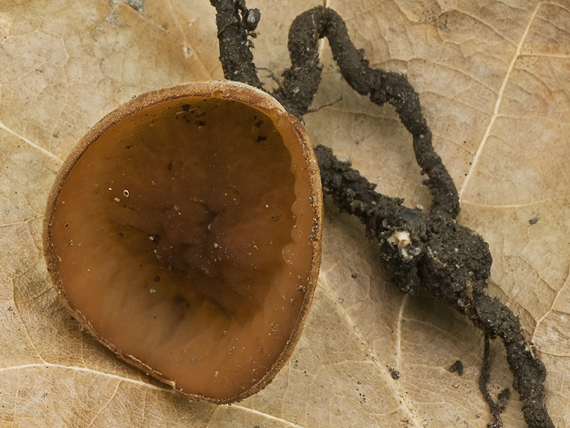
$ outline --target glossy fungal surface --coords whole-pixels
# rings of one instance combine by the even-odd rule
[[[222,403],[239,400],[259,390],[271,380],[289,356],[297,340],[314,291],[319,269],[322,202],[318,169],[303,126],[268,95],[242,84],[226,82],[203,82],[152,92],[141,96],[105,117],[86,135],[66,161],[57,178],[48,203],[44,232],[44,250],[56,290],[75,317],[102,343],[124,359],[191,397]]]

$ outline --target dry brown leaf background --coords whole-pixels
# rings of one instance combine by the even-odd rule
[[[377,244],[364,239],[362,226],[327,202],[323,261],[318,290],[305,330],[291,359],[269,387],[232,407],[188,401],[117,359],[85,333],[60,304],[51,285],[41,253],[41,227],[47,195],[61,162],[87,129],[115,107],[144,91],[195,80],[221,79],[213,8],[207,0],[0,0],[0,390],[0,427],[354,427],[485,427],[490,418],[477,386],[482,353],[482,334],[454,311],[426,296],[410,298],[398,292],[377,262]],[[459,221],[481,233],[490,245],[494,260],[490,290],[519,315],[548,369],[546,400],[556,427],[570,425],[570,2],[511,0],[326,0],[346,19],[351,37],[373,65],[407,74],[419,94],[438,149],[460,190],[462,209]],[[431,205],[411,148],[411,139],[390,106],[379,108],[352,92],[338,74],[325,41],[323,45],[324,80],[315,104],[324,104],[342,94],[343,101],[305,117],[313,142],[327,145],[346,157],[386,195],[405,197],[407,206]],[[287,30],[294,16],[322,1],[249,1],[263,12],[255,52],[256,65],[281,72],[289,63],[286,47]],[[491,391],[495,394],[512,382],[501,344],[493,343]],[[525,427],[516,393],[503,414],[506,427]],[[462,377],[447,370],[459,358],[466,368]],[[398,381],[391,378],[390,367],[402,373]],[[260,72],[270,89],[274,85],[264,72]]]

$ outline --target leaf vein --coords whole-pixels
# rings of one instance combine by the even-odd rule
[[[101,376],[116,379],[122,382],[126,382],[135,384],[159,391],[173,393],[171,389],[167,388],[162,388],[143,381],[128,378],[121,376],[92,369],[85,367],[85,368],[73,366],[66,366],[64,365],[45,362],[46,363],[34,363],[0,368],[0,373],[18,370],[22,370],[38,368],[52,368],[77,372],[89,373],[97,376]]]
[[[118,381],[114,391],[109,399],[100,409],[86,428],[88,428],[92,426],[99,416],[108,406],[115,397],[117,394],[118,389],[122,381]]]
[[[399,386],[385,368],[378,363],[379,359],[367,340],[350,316],[343,305],[339,305],[340,309],[343,313],[344,317],[352,328],[361,343],[369,345],[367,347],[368,354],[373,355],[372,361],[376,366],[380,368],[380,372],[382,373],[389,383],[393,384],[393,390],[398,392],[397,394],[404,406],[404,409],[410,419],[414,421],[415,425],[419,427],[422,426],[412,409],[413,408],[408,401],[405,393],[401,392]],[[323,287],[331,300],[338,301],[334,297],[330,288],[328,286]],[[327,280],[323,277],[322,279],[326,286]]]
[[[63,162],[63,160],[47,150],[29,140],[23,136],[20,135],[14,131],[5,126],[1,121],[0,123],[0,129],[2,129],[10,133],[23,141],[32,147],[36,149],[50,157],[50,158],[55,159],[61,162]]]
[[[500,88],[491,119],[479,146],[472,161],[472,165],[459,191],[460,201],[476,169],[482,153],[485,147],[490,134],[496,120],[499,115],[499,109],[502,102],[506,87],[517,60],[520,54],[524,41],[526,38],[532,24],[542,3],[538,3],[531,16],[515,52],[511,61]]]
[[[276,417],[266,413],[262,412],[246,407],[234,404],[232,407],[247,412],[261,416],[262,416],[270,420],[286,424],[290,427],[301,427],[301,425],[299,425],[293,422],[288,421],[284,419]]]

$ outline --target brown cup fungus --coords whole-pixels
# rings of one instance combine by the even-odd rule
[[[318,167],[304,127],[269,95],[243,84],[228,82],[201,82],[145,93],[105,117],[89,131],[63,164],[49,198],[44,229],[44,251],[55,288],[76,319],[102,343],[121,358],[191,397],[224,404],[242,399],[267,386],[290,355],[299,336],[316,284],[320,262],[322,202]]]

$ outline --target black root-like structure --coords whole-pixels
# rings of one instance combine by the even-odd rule
[[[487,245],[477,233],[456,223],[451,219],[436,215],[423,215],[420,211],[402,207],[398,201],[374,192],[375,186],[363,177],[347,163],[336,159],[329,148],[319,146],[315,149],[321,170],[324,192],[332,195],[334,203],[343,210],[355,215],[365,224],[368,235],[378,238],[380,245],[380,257],[387,268],[394,273],[397,284],[406,292],[421,287],[466,315],[490,337],[501,337],[506,349],[509,366],[514,376],[513,388],[519,392],[526,423],[532,428],[554,427],[543,400],[546,369],[538,357],[532,344],[525,340],[520,322],[508,307],[484,293],[492,261]],[[489,403],[494,419],[492,427],[501,427],[499,405],[491,401],[488,395],[484,397]],[[415,287],[409,288],[409,282],[415,283]]]
[[[519,394],[526,422],[530,428],[554,428],[544,403],[544,383],[546,371],[532,344],[526,341],[519,319],[497,299],[487,296],[484,291],[490,275],[492,260],[487,243],[474,231],[458,224],[454,221],[460,210],[457,190],[441,159],[432,148],[432,134],[422,113],[418,95],[403,75],[371,68],[362,51],[356,49],[350,40],[343,19],[330,8],[316,7],[298,16],[291,25],[288,44],[292,66],[284,72],[281,85],[273,94],[287,110],[301,119],[308,110],[320,83],[322,66],[319,61],[317,42],[324,37],[328,39],[333,55],[345,80],[360,94],[369,96],[374,103],[381,105],[387,102],[393,105],[403,124],[413,137],[413,146],[418,164],[429,178],[425,181],[434,199],[429,215],[402,206],[402,200],[375,193],[375,187],[348,163],[339,161],[328,147],[318,146],[315,150],[321,172],[323,189],[340,209],[358,217],[365,226],[368,238],[379,240],[381,261],[394,276],[394,280],[401,290],[411,295],[422,288],[455,308],[485,332],[486,342],[483,368],[480,380],[481,390],[494,418],[489,427],[502,427],[500,415],[508,398],[508,389],[502,392],[495,403],[488,392],[488,338],[500,337],[506,348],[508,362],[514,377],[513,387]],[[254,30],[259,18],[259,11],[247,9],[243,0],[210,0],[216,8],[221,60],[226,78],[261,87],[247,40]]]

